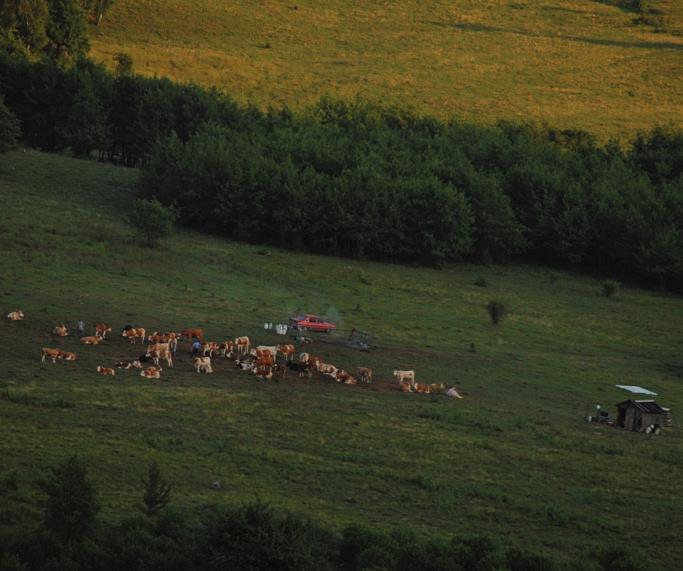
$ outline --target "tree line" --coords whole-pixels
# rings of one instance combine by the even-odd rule
[[[134,75],[126,58],[115,74],[84,58],[66,67],[47,60],[35,62],[5,54],[0,57],[0,83],[8,109],[18,117],[25,143],[50,152],[67,152],[142,168],[140,195],[173,207],[182,224],[242,241],[258,242],[321,253],[380,260],[413,262],[438,266],[459,260],[488,261],[528,260],[569,267],[681,291],[683,284],[683,132],[671,128],[656,128],[623,146],[614,141],[601,145],[587,132],[504,122],[489,127],[454,121],[446,122],[364,102],[323,99],[309,111],[295,114],[286,109],[264,111],[239,105],[216,90]]]
[[[172,485],[166,482],[158,465],[153,462],[141,484],[139,513],[116,520],[99,518],[100,502],[98,493],[88,474],[87,465],[80,457],[72,456],[46,471],[38,483],[42,494],[42,516],[32,529],[20,533],[0,535],[0,570],[9,571],[33,569],[76,570],[161,569],[165,570],[226,569],[300,571],[354,571],[377,569],[403,571],[550,571],[559,568],[553,559],[533,553],[525,548],[503,544],[483,536],[457,537],[427,537],[406,529],[383,532],[352,524],[339,531],[329,529],[308,518],[257,501],[240,504],[207,504],[185,509],[170,507]],[[640,559],[618,548],[607,548],[593,555],[592,569],[634,571],[644,568]],[[0,484],[2,494],[16,493],[19,487],[16,477],[6,476]]]

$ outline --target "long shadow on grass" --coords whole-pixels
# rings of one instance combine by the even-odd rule
[[[613,46],[629,48],[671,50],[683,50],[683,44],[668,42],[654,42],[642,41],[638,42],[586,37],[576,36],[523,31],[512,30],[481,24],[459,23],[449,23],[430,21],[423,21],[423,23],[439,27],[459,30],[469,32],[503,33],[528,37],[557,39],[595,45]]]

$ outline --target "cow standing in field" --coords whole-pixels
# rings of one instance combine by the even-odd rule
[[[195,357],[193,360],[193,366],[196,372],[199,373],[201,372],[209,374],[213,372],[211,364],[211,357]]]
[[[131,327],[122,331],[122,337],[128,338],[131,344],[136,344],[137,339],[140,339],[141,343],[145,342],[146,329],[139,327]]]
[[[46,358],[50,358],[55,365],[57,359],[62,359],[62,352],[60,349],[46,348],[41,348],[41,362],[45,362]]]
[[[357,376],[359,380],[366,383],[370,383],[372,381],[373,373],[373,369],[366,367],[357,367]]]
[[[189,341],[193,339],[197,339],[203,342],[204,340],[204,330],[201,328],[186,328],[181,331],[180,337],[185,338]]]
[[[214,353],[218,353],[220,350],[220,345],[215,342],[205,342],[201,347],[201,351],[203,356],[214,357]]]
[[[264,380],[270,380],[273,378],[273,374],[272,367],[268,366],[259,366],[255,368],[254,367],[253,371],[257,378]]]
[[[95,325],[95,335],[102,338],[103,339],[105,339],[107,333],[112,331],[112,329],[111,325],[104,323],[98,323],[96,324]]]
[[[283,344],[277,346],[277,351],[281,353],[285,359],[285,361],[290,361],[293,359],[296,349],[294,345],[290,344]]]
[[[402,370],[394,370],[393,375],[399,384],[405,382],[409,382],[412,388],[415,389],[415,371],[413,370],[408,371]]]
[[[145,355],[146,357],[151,358],[155,365],[159,365],[159,359],[165,359],[169,367],[173,367],[173,361],[172,354],[169,343],[156,343],[149,346]]]
[[[233,354],[235,346],[233,341],[228,340],[222,343],[219,350],[219,355],[223,357],[230,358]]]
[[[245,355],[249,353],[251,345],[250,337],[246,336],[240,336],[242,337],[237,337],[234,341],[237,353],[241,355]]]

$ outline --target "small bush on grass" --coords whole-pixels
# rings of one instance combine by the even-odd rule
[[[504,318],[507,312],[505,307],[503,303],[496,300],[492,300],[486,307],[493,324],[496,325]]]
[[[601,286],[601,293],[605,298],[609,298],[616,294],[620,286],[620,282],[613,280],[605,280]]]
[[[146,245],[150,247],[154,247],[158,245],[159,241],[170,236],[172,232],[173,226],[178,217],[176,210],[172,207],[167,207],[163,205],[156,199],[147,200],[143,199],[137,199],[134,204],[133,212],[128,216],[128,221],[136,230],[143,239]]]

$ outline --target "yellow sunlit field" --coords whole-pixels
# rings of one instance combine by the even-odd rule
[[[636,15],[613,2],[468,0],[460,2],[408,1],[365,2],[304,0],[245,2],[210,0],[119,0],[91,36],[93,57],[113,67],[116,52],[131,54],[136,72],[218,87],[243,104],[304,109],[326,94],[343,99],[357,97],[398,105],[441,118],[456,118],[489,123],[502,119],[543,121],[560,128],[580,128],[593,132],[602,140],[612,137],[628,138],[655,125],[681,125],[683,114],[683,3],[668,1],[650,2],[657,12],[644,23],[635,23]]]

